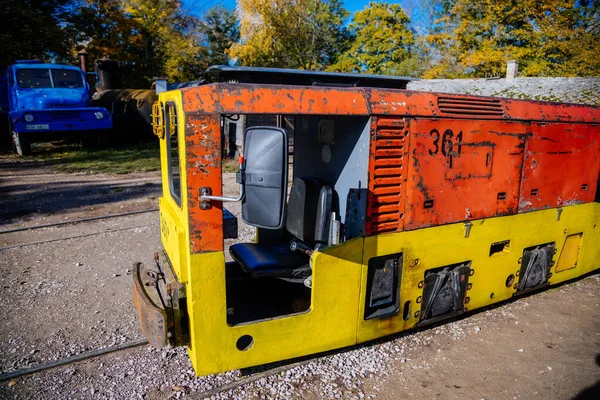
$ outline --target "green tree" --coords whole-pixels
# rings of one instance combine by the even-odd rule
[[[123,0],[123,4],[126,15],[134,21],[142,38],[144,51],[139,63],[145,74],[146,79],[151,80],[153,76],[165,74],[172,81],[180,81],[198,79],[200,72],[197,67],[201,61],[203,53],[196,34],[196,18],[183,14],[180,0]]]
[[[198,79],[201,75],[205,66],[206,50],[200,43],[200,36],[197,30],[197,18],[183,14],[180,0],[81,0],[82,4],[77,14],[72,16],[68,29],[72,31],[77,43],[83,43],[90,54],[90,60],[106,57],[120,61],[122,82],[125,87],[149,87],[154,76],[167,76],[170,81],[182,81]]]
[[[201,35],[202,44],[207,48],[206,61],[206,66],[215,65],[225,65],[229,63],[228,51],[233,44],[239,41],[240,36],[237,19],[234,11],[228,9],[221,6],[217,5],[207,11],[205,15],[201,17],[199,24],[199,31]]]
[[[328,69],[336,71],[393,75],[404,75],[418,72],[418,60],[412,56],[411,48],[415,42],[414,34],[409,27],[410,19],[399,4],[392,4],[385,2],[370,2],[366,8],[355,13],[350,28],[355,36],[350,48],[340,56],[337,62]]]
[[[427,39],[436,51],[437,63],[425,74],[427,78],[442,77],[474,77],[499,76],[504,73],[507,61],[513,59],[519,61],[521,76],[596,76],[600,74],[600,60],[597,56],[600,50],[600,0],[546,0],[541,2],[537,0],[455,0],[439,2],[440,17],[437,22],[437,28]]]
[[[94,60],[106,57],[122,62],[121,75],[121,81],[125,87],[145,87],[149,84],[142,68],[137,66],[144,55],[144,47],[143,38],[139,32],[139,26],[126,14],[121,0],[84,0],[77,13],[72,15],[69,19],[69,24],[65,29],[71,32],[73,43],[71,54],[71,63],[77,63],[76,51],[83,47],[82,43],[85,43],[85,47],[89,54],[88,59],[88,68],[93,68],[92,64]]]
[[[19,59],[40,59],[46,61],[68,57],[69,49],[69,37],[61,27],[73,9],[73,0],[0,0],[0,51],[1,56],[0,68],[4,68]]]
[[[241,0],[237,3],[240,22],[241,42],[233,45],[228,54],[242,65],[310,69],[321,69],[336,62],[336,57],[346,48],[348,37],[344,23],[349,14],[343,7],[340,0]]]

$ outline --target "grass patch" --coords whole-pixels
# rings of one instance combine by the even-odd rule
[[[239,168],[239,164],[237,159],[231,158],[232,159],[224,158],[222,160],[222,172],[238,172]]]
[[[72,144],[55,147],[50,145],[35,149],[32,155],[24,158],[30,160],[50,164],[55,171],[70,173],[74,172],[97,173],[125,174],[133,172],[153,171],[160,170],[160,149],[157,141],[134,144],[115,146],[93,150],[84,148],[79,145]]]

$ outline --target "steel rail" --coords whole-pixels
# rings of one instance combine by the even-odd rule
[[[160,209],[156,207],[154,208],[127,212],[116,214],[111,214],[95,217],[83,218],[75,220],[65,221],[54,223],[31,226],[0,231],[0,234],[4,234],[36,229],[45,228],[78,223],[111,218],[122,217],[132,215],[157,211]]]
[[[42,241],[26,243],[17,244],[4,247],[0,247],[0,251],[20,247],[31,246],[60,241],[79,238],[97,235],[105,233],[110,233],[139,228],[143,228],[158,225],[158,223],[153,223],[151,224],[141,225],[137,226],[121,228],[107,230],[96,232],[79,235],[72,236],[61,238],[53,239]]]
[[[308,364],[308,363],[314,359],[309,359],[277,367],[253,374],[245,377],[208,390],[201,392],[193,392],[185,395],[187,399],[198,400],[208,398],[226,391],[235,389],[241,386],[252,383],[260,379],[278,374],[294,368]]]
[[[113,352],[119,351],[143,345],[148,344],[147,339],[139,339],[119,344],[119,345],[88,351],[75,356],[68,357],[40,365],[0,374],[0,382],[16,378],[61,366],[88,359],[96,357]]]

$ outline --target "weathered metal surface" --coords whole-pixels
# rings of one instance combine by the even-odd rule
[[[183,89],[185,111],[206,114],[211,114],[217,112],[225,114],[311,114],[330,115],[334,114],[343,115],[369,115],[369,110],[363,89],[353,89],[317,87],[306,88],[294,86],[266,86],[247,84],[226,84],[213,84],[195,88]]]
[[[135,89],[113,89],[99,91],[94,94],[92,98],[92,105],[103,107],[110,111],[112,117],[114,122],[114,130],[121,139],[125,138],[144,137],[148,138],[153,132],[153,111],[152,107],[157,98],[157,96],[154,90]]]
[[[397,231],[404,230],[404,219],[406,170],[405,163],[408,154],[407,135],[404,119],[400,118],[392,118],[376,117],[372,119],[369,171],[369,189],[366,231],[367,235]]]
[[[413,328],[419,322],[423,305],[426,272],[468,261],[472,262],[466,288],[461,291],[465,309],[454,308],[457,312],[468,311],[510,298],[516,293],[515,280],[524,249],[543,243],[556,243],[557,248],[564,248],[566,235],[582,233],[581,252],[570,243],[567,268],[561,271],[550,269],[547,283],[556,284],[597,269],[599,257],[597,223],[600,211],[598,202],[565,207],[559,217],[556,210],[543,210],[518,214],[522,169],[527,139],[533,135],[529,125],[533,122],[600,121],[600,108],[464,96],[364,88],[352,89],[231,84],[214,84],[177,91],[183,102],[177,107],[185,111],[185,142],[182,205],[161,199],[161,223],[172,232],[163,243],[181,282],[185,281],[191,338],[189,354],[197,374],[207,374],[321,352]],[[311,261],[313,272],[311,307],[306,313],[230,326],[226,323],[228,287],[225,272],[223,211],[220,203],[210,203],[210,208],[202,209],[198,190],[209,187],[213,195],[222,195],[221,166],[221,119],[224,114],[335,115],[338,120],[350,115],[372,117],[369,181],[358,187],[368,192],[371,234],[314,252]],[[400,252],[403,256],[399,311],[394,315],[364,321],[369,259]],[[254,345],[242,349],[235,344],[243,337],[251,337]],[[184,226],[175,230],[165,221],[182,219]],[[375,224],[381,215],[393,217],[390,225]],[[168,167],[163,139],[163,168]],[[366,174],[364,162],[358,167]],[[339,133],[349,135],[350,129]]]
[[[585,122],[592,123],[600,121],[600,108],[574,104],[560,104],[545,102],[453,94],[450,98],[455,101],[460,100],[466,103],[471,103],[471,107],[462,107],[459,113],[455,112],[451,113],[446,112],[438,106],[438,98],[449,98],[443,94],[424,92],[375,89],[371,89],[366,92],[372,114],[387,115],[402,115],[438,117],[451,117],[469,119],[503,119],[529,121]],[[499,103],[504,112],[500,114],[498,105],[490,107],[492,112],[481,114],[481,101],[487,99]]]
[[[543,124],[535,123],[530,126],[531,135],[526,147],[521,185],[519,210],[520,212],[546,208],[553,208],[594,201],[597,188],[600,165],[600,125],[553,123]]]
[[[190,344],[189,335],[189,318],[186,300],[187,295],[186,290],[186,285],[180,283],[176,276],[166,252],[163,251],[155,254],[156,266],[161,273],[163,278],[160,287],[165,305],[165,309],[167,317],[167,324],[169,333],[168,339],[170,346],[182,346]]]
[[[200,189],[207,187],[211,189],[212,195],[222,197],[221,153],[221,143],[220,120],[219,116],[201,116],[193,114],[187,114],[185,133],[185,162],[187,186],[187,204],[189,223],[190,245],[192,253],[211,251],[223,251],[223,215],[221,202],[211,202],[211,207],[207,209],[202,209],[200,198]]]
[[[589,123],[600,122],[600,108],[574,104],[560,104],[545,102],[486,97],[454,94],[451,96],[434,93],[403,90],[392,90],[368,88],[301,87],[297,86],[216,83],[196,87],[181,89],[184,99],[184,111],[202,114],[222,113],[227,114],[264,114],[361,115],[387,115],[425,117],[448,117],[468,119],[503,119],[529,121],[583,122]]]
[[[417,119],[410,121],[408,128],[410,140],[410,155],[406,188],[406,204],[404,219],[405,229],[414,229],[429,226],[517,213],[518,208],[520,175],[528,125],[516,122],[494,121],[471,121],[451,119]]]
[[[133,271],[133,300],[134,306],[137,311],[141,327],[141,331],[151,345],[157,348],[168,346],[167,327],[167,315],[165,310],[157,305],[151,298],[149,294],[146,290],[146,285],[152,285],[156,290],[157,279],[153,282],[146,277],[147,272],[142,263],[135,263]]]

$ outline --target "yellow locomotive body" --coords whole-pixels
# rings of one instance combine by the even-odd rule
[[[203,375],[298,357],[352,345],[431,323],[587,274],[600,266],[600,203],[597,195],[600,147],[600,109],[593,107],[417,92],[394,89],[217,83],[161,93],[154,112],[156,133],[160,136],[163,196],[160,200],[160,230],[164,250],[154,269],[138,265],[134,279],[134,296],[144,333],[154,345],[187,345],[196,374]],[[222,199],[221,149],[224,126],[232,116],[281,116],[294,121],[293,171],[288,182],[288,144],[291,134],[279,117],[273,119],[279,127],[249,126],[245,144],[245,159],[238,174],[245,221],[258,226],[256,243],[230,246],[234,261],[226,262],[224,239],[235,235],[237,221],[222,208],[230,199]],[[274,165],[252,167],[254,160],[276,152]],[[162,291],[159,301],[151,293],[155,287]],[[265,167],[264,179],[275,184],[260,187]],[[282,192],[284,201],[274,200]]]

